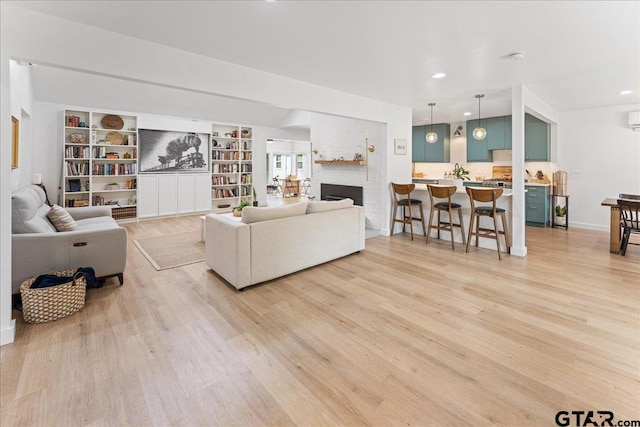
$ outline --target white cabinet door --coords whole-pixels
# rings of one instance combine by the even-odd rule
[[[195,211],[199,212],[202,211],[210,211],[212,206],[211,199],[211,174],[199,174],[195,176]]]
[[[195,175],[178,175],[178,191],[177,195],[178,205],[178,213],[187,213],[194,212],[195,208]]]
[[[146,175],[140,174],[137,179],[138,192],[137,201],[138,217],[141,218],[158,216],[158,175]]]
[[[165,215],[175,215],[177,212],[177,174],[168,174],[166,175],[158,175],[158,215],[162,216]]]

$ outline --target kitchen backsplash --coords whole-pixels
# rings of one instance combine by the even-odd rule
[[[477,162],[467,163],[458,163],[470,172],[469,177],[474,180],[478,177],[491,178],[492,174],[493,166],[512,166],[512,161],[496,161],[484,163]],[[455,163],[413,163],[414,168],[413,172],[422,172],[425,178],[432,178],[436,179],[443,178],[446,172],[450,172],[455,168]],[[525,162],[525,169],[535,176],[539,169],[551,180],[553,172],[557,170],[556,164],[549,162]],[[524,180],[529,179],[525,172]]]

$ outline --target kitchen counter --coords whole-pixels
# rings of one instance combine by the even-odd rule
[[[412,183],[419,184],[438,184],[438,182],[439,180],[435,178],[412,178]]]
[[[551,186],[551,184],[549,183],[543,184],[545,183],[537,183],[525,182],[525,186],[539,186],[544,187]]]
[[[462,209],[465,236],[467,235],[471,211],[470,206],[470,199],[464,187],[459,187],[454,195],[452,195],[452,201],[461,205]],[[511,189],[504,189],[502,196],[497,200],[497,206],[506,210],[507,224],[510,232],[512,232],[512,195],[513,193]],[[425,215],[425,223],[428,223],[429,213],[431,208],[428,190],[425,185],[416,185],[415,189],[411,194],[411,199],[418,199],[422,201]],[[496,251],[496,243],[494,240],[481,238],[478,246]],[[454,226],[454,242],[462,244],[461,230]],[[481,222],[481,227],[491,226],[493,229],[493,224],[488,223],[493,220],[488,217],[479,217]],[[450,243],[450,236],[448,232],[441,232],[441,239]],[[432,230],[431,238],[437,239],[437,230]],[[501,248],[504,248],[504,235],[501,238]],[[501,221],[498,221],[498,228],[502,230]],[[447,213],[445,211],[442,218],[446,220]],[[454,214],[454,222],[457,222],[457,214]],[[471,243],[475,246],[475,238]],[[444,200],[438,199],[437,203]],[[485,205],[483,202],[479,205]],[[490,189],[490,187],[485,188]]]

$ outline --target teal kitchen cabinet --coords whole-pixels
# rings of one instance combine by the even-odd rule
[[[425,145],[426,145],[425,137],[426,135],[425,126],[414,126],[412,129],[412,162],[416,163],[421,162],[425,162],[426,149]]]
[[[427,133],[431,130],[431,125],[419,126],[414,126],[412,136],[412,147],[413,153],[412,158],[412,162],[449,163],[450,159],[450,124],[433,124],[433,130],[438,136],[438,140],[432,144],[427,143],[425,138]]]
[[[425,161],[427,162],[442,163],[450,163],[450,124],[433,124],[433,130],[438,136],[438,140],[432,144],[426,143],[426,150]],[[425,126],[425,136],[430,130],[432,126]]]
[[[493,158],[492,152],[488,149],[487,138],[481,141],[477,140],[473,137],[473,131],[478,125],[478,120],[470,120],[466,122],[467,128],[467,162],[491,162]],[[482,119],[482,125],[486,128],[486,124],[487,120]]]
[[[550,186],[537,186],[525,185],[526,192],[525,195],[525,216],[526,224],[531,226],[544,227],[550,224],[550,209],[549,205],[550,201]]]
[[[512,148],[511,127],[511,116],[497,117],[489,118],[486,120],[487,138],[486,136],[487,143],[488,150],[504,150]]]
[[[510,116],[505,116],[505,145],[506,149],[512,149],[512,116],[508,115]]]
[[[545,122],[527,113],[525,116],[525,161],[549,161],[549,125]]]

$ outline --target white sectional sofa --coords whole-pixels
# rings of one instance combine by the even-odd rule
[[[339,201],[315,201],[294,203],[276,207],[244,207],[242,219],[230,215],[208,214],[205,220],[205,239],[206,263],[214,271],[238,289],[273,279],[363,250],[365,246],[365,215],[363,206],[354,206],[351,198]]]

